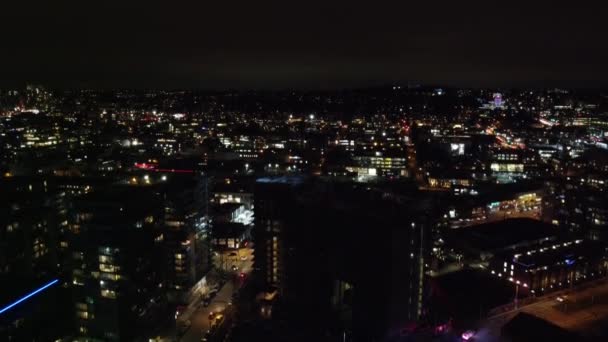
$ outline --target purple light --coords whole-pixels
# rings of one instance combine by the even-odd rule
[[[497,93],[493,95],[494,105],[496,107],[501,107],[503,102],[502,99],[502,95],[499,93]]]
[[[474,335],[474,332],[469,330],[470,331],[467,331],[463,332],[461,336],[463,340],[467,341],[471,339]]]

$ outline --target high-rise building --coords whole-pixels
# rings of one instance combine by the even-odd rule
[[[58,249],[59,221],[59,214],[55,205],[55,193],[51,184],[40,178],[32,177],[0,179],[0,187],[2,194],[0,198],[0,283],[2,287],[0,294],[0,340],[54,340],[61,337],[69,327],[69,312],[62,304],[69,299],[64,288],[60,287],[59,277],[60,273]],[[60,323],[49,325],[43,323],[49,315],[60,318]]]
[[[258,180],[255,191],[254,198],[255,218],[254,227],[254,235],[256,268],[260,269],[263,281],[266,285],[283,289],[283,274],[285,259],[285,240],[281,237],[285,232],[285,218],[287,209],[294,197],[297,185],[301,183],[302,179],[293,177],[295,178],[279,178],[273,179],[267,178]]]
[[[161,181],[155,184],[154,188],[160,195],[163,207],[162,229],[167,281],[167,290],[170,302],[187,303],[192,298],[200,295],[200,291],[205,283],[205,277],[211,266],[209,226],[208,191],[208,177],[198,174],[182,174],[169,173],[161,175]]]
[[[292,177],[258,179],[255,195],[255,226],[254,231],[255,265],[260,277],[269,289],[276,289],[294,321],[304,320],[313,327],[322,330],[340,326],[341,333],[363,340],[383,338],[407,324],[424,316],[425,270],[427,266],[430,238],[429,211],[423,200],[413,202],[403,196],[351,184],[333,184]]]
[[[73,201],[69,219],[70,237],[68,241],[71,258],[73,302],[79,336],[86,340],[120,341],[129,340],[152,333],[155,326],[162,318],[161,314],[165,308],[164,289],[164,270],[162,261],[163,241],[161,199],[149,188],[129,186],[115,186],[85,194]]]
[[[504,103],[503,101],[503,97],[501,93],[494,93],[493,96],[493,106],[496,108],[502,108]]]

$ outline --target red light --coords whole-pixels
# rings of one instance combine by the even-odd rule
[[[194,173],[194,170],[174,169],[157,169],[157,167],[155,164],[143,163],[135,163],[134,166],[139,169],[147,170],[152,171],[170,173]]]
[[[133,165],[137,168],[147,170],[153,170],[155,169],[155,165],[154,164],[140,163],[136,163]]]

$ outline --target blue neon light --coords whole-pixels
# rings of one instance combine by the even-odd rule
[[[56,279],[23,297],[19,299],[13,303],[1,309],[0,310],[0,314],[4,313],[5,312],[24,301],[41,292],[58,282],[58,279]]]

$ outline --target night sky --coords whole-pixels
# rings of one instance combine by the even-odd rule
[[[9,1],[15,4],[0,4],[0,87],[39,82],[54,87],[254,88],[330,88],[362,86],[404,81],[461,86],[608,86],[608,26],[606,7],[602,1],[569,1],[570,6],[561,6],[555,1],[404,1],[395,2],[371,1],[199,1],[194,4],[177,1],[99,1],[46,1]]]

